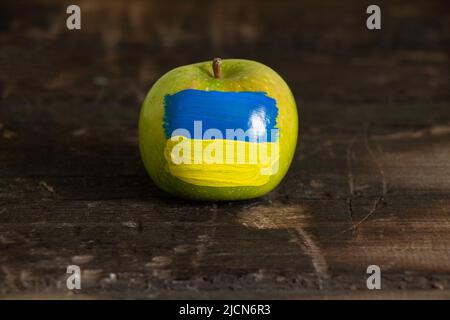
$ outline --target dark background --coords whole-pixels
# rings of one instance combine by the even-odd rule
[[[55,298],[65,297],[190,298],[450,298],[450,148],[449,61],[450,15],[447,1],[236,1],[41,1],[0,1],[0,296]],[[175,199],[157,190],[142,167],[137,145],[137,126],[140,104],[154,81],[174,67],[218,57],[255,59],[277,70],[290,85],[299,106],[300,132],[296,158],[286,178],[276,190],[261,199],[241,202],[199,203]],[[82,290],[73,293],[66,289],[66,267],[74,263],[82,268]],[[66,30],[66,6],[77,3],[82,9],[82,30]],[[366,268],[374,263],[382,269],[382,291],[369,291],[366,287]],[[382,31],[366,30],[367,5],[378,4],[382,11]]]

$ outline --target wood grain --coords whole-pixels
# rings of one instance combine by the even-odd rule
[[[170,1],[81,1],[84,28],[79,33],[65,30],[65,6],[58,1],[42,0],[30,4],[26,1],[2,1],[0,15],[0,293],[2,298],[321,298],[450,298],[450,193],[449,28],[445,1],[379,1],[383,11],[383,30],[374,33],[365,30],[365,2],[305,1],[194,1],[181,4]],[[282,185],[264,198],[242,202],[200,203],[175,199],[157,190],[142,167],[137,146],[137,124],[140,105],[149,87],[160,75],[176,66],[204,60],[217,56],[256,59],[276,69],[290,85],[300,107],[300,136],[294,162]],[[82,291],[72,292],[65,287],[67,265],[78,264],[82,270]],[[382,269],[382,290],[373,292],[366,289],[366,268],[374,263]]]

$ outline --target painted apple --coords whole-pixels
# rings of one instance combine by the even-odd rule
[[[254,61],[237,59],[221,60],[215,58],[213,62],[202,62],[176,68],[162,76],[151,88],[142,106],[139,124],[139,142],[141,155],[146,169],[157,186],[163,190],[176,196],[190,199],[216,201],[249,199],[259,197],[274,189],[280,182],[287,172],[293,157],[297,143],[298,121],[296,104],[293,95],[285,82],[275,71],[264,65]]]

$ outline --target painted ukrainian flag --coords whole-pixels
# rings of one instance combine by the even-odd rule
[[[266,184],[269,180],[271,175],[277,173],[279,157],[278,130],[276,126],[278,111],[276,100],[261,92],[228,92],[187,89],[165,97],[165,113],[163,126],[167,140],[164,153],[167,164],[166,169],[174,176],[181,180],[195,185],[219,187],[250,186],[260,186]]]

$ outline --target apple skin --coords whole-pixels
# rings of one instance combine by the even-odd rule
[[[260,197],[274,189],[280,182],[287,172],[293,158],[297,142],[298,126],[298,118],[295,100],[287,84],[274,70],[258,62],[240,59],[227,59],[222,61],[222,75],[219,79],[214,77],[212,69],[211,61],[192,64],[176,68],[163,75],[152,87],[144,100],[141,110],[139,124],[139,143],[141,156],[146,169],[154,182],[159,188],[175,196],[188,199],[214,201],[239,200],[250,199]],[[173,94],[185,89],[193,89],[209,91],[224,91],[229,92],[252,91],[264,92],[276,100],[278,111],[276,126],[279,130],[279,170],[271,176],[266,184],[259,186],[242,186],[224,187],[202,186],[187,183],[173,176],[167,171],[164,150],[167,139],[163,127],[164,111],[164,99],[166,95]]]

